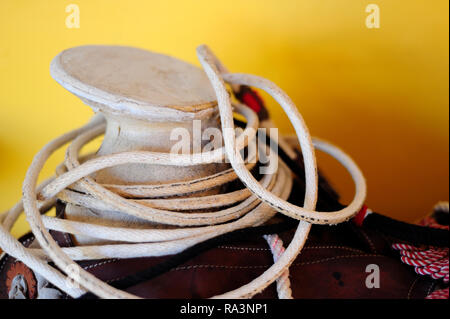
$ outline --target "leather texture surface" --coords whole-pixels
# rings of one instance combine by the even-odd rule
[[[377,299],[423,299],[435,289],[438,281],[416,274],[413,268],[401,262],[397,251],[391,250],[391,244],[399,239],[389,237],[374,229],[356,225],[351,220],[334,226],[324,225],[313,225],[304,248],[289,269],[293,298],[323,299],[327,298],[364,299],[370,298]],[[244,236],[229,236],[210,245],[193,250],[181,259],[176,255],[158,257],[123,259],[109,259],[78,262],[82,267],[99,278],[109,283],[115,283],[137,273],[151,270],[152,275],[147,277],[143,281],[127,286],[124,290],[144,298],[206,298],[235,289],[249,282],[261,274],[273,264],[273,257],[267,243],[262,237],[263,233],[253,236],[248,228],[242,231]],[[319,199],[317,207],[319,211],[339,210],[342,206],[339,202],[337,196],[324,179],[320,177]],[[6,283],[6,274],[15,262],[14,258],[7,256],[0,260],[0,298],[8,298]],[[270,222],[277,223],[291,221],[290,226],[278,233],[286,248],[291,240],[297,223],[278,214]],[[380,288],[367,288],[366,279],[371,273],[366,272],[367,265],[378,265],[380,273]],[[296,179],[289,201],[297,205],[302,205],[304,190],[302,179]],[[61,247],[69,247],[74,245],[70,234],[52,231],[52,235]],[[277,298],[276,285],[273,284],[253,298]],[[56,208],[58,218],[64,218],[65,204],[58,201]],[[31,233],[20,239],[27,247],[34,240]]]
[[[313,226],[305,247],[290,268],[291,285],[294,298],[424,298],[435,288],[433,280],[417,275],[412,268],[401,263],[396,253],[390,249],[390,240],[374,231],[355,226],[350,222],[334,226]],[[273,264],[272,255],[266,242],[261,236],[242,240],[229,240],[192,256],[186,261],[150,279],[125,289],[144,298],[205,298],[237,288],[256,277]],[[85,269],[108,283],[151,267],[156,267],[173,256],[126,259],[111,259],[79,262]],[[8,256],[0,262],[0,298],[7,298],[6,281],[6,272],[16,260]],[[368,275],[365,268],[370,264],[377,264],[380,270],[380,288],[368,289],[365,283]],[[51,233],[61,246],[72,246],[70,235],[54,232]],[[273,284],[254,298],[277,298],[275,285]],[[286,247],[292,237],[294,229],[279,233]],[[20,239],[28,246],[34,238],[30,234]]]

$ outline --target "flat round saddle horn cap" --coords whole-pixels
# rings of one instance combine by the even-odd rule
[[[65,88],[82,99],[87,104],[98,111],[154,121],[184,121],[199,118],[209,117],[216,109],[217,104],[215,93],[204,71],[198,67],[172,57],[132,47],[91,45],[71,48],[60,53],[51,62],[50,71],[53,78]]]

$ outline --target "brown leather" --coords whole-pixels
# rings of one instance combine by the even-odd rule
[[[397,255],[390,248],[390,240],[370,230],[355,226],[350,222],[335,226],[313,226],[306,245],[290,268],[291,285],[294,298],[423,298],[433,290],[435,283],[430,279],[416,274],[412,268],[401,263]],[[259,237],[231,242],[211,248],[194,256],[187,261],[162,274],[125,290],[146,298],[205,298],[237,288],[256,277],[273,264],[272,255],[264,238]],[[112,259],[80,262],[83,268],[105,281],[109,282],[158,265],[172,256],[161,257],[125,259],[120,260]],[[365,270],[368,264],[377,264],[380,270],[380,288],[367,289],[365,282],[368,275]],[[7,292],[5,288],[5,273],[15,261],[10,257],[0,263],[0,298],[7,298]],[[69,235],[55,232],[51,233],[61,246],[72,246]],[[273,284],[254,298],[277,298],[275,285]],[[286,246],[292,237],[294,229],[279,234]],[[32,238],[28,235],[21,240],[29,244]]]
[[[401,262],[397,252],[390,248],[393,241],[381,233],[363,226],[357,226],[350,221],[335,226],[321,225],[313,225],[305,246],[289,269],[293,298],[423,298],[433,291],[437,282],[429,278],[416,274],[413,268]],[[145,298],[206,298],[235,289],[251,281],[273,264],[273,258],[266,241],[259,235],[241,239],[228,240],[189,255],[188,259],[145,281],[130,287],[125,290]],[[173,260],[174,256],[84,261],[78,262],[82,267],[99,278],[107,282],[112,282],[143,270],[154,269],[169,260]],[[8,298],[6,286],[6,274],[15,262],[14,258],[7,256],[0,261],[0,298]],[[367,288],[365,283],[367,278],[366,267],[370,264],[378,265],[380,270],[380,288]],[[69,247],[74,245],[69,234],[51,231],[53,237],[61,247]],[[272,284],[254,298],[277,298],[276,285]],[[289,243],[295,230],[295,225],[290,229],[277,234],[282,238],[285,248]],[[295,194],[304,193],[298,184],[288,200],[298,205],[302,204]],[[66,206],[58,201],[57,208],[57,216],[63,219]],[[21,239],[25,246],[31,244],[33,238],[31,233]],[[318,205],[325,204],[319,201]],[[324,205],[320,210],[325,210]],[[327,207],[333,209],[338,207]]]

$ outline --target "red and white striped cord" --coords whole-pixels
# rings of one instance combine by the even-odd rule
[[[425,299],[449,299],[449,289],[448,287],[443,289],[437,290],[436,290],[427,296]]]
[[[449,230],[449,225],[445,225],[439,224],[433,216],[434,215],[428,215],[418,222],[419,225],[429,227],[440,229]],[[439,202],[434,206],[433,211],[436,212],[444,212],[449,213],[449,202]]]
[[[422,248],[407,244],[399,243],[394,243],[391,248],[399,251],[401,256],[401,261],[406,264],[414,267],[416,273],[426,276],[427,275],[436,280],[442,279],[443,283],[449,284],[449,247],[430,247]],[[439,224],[432,215],[424,218],[418,223],[419,225],[433,228],[449,230],[449,226]],[[443,289],[437,290],[427,296],[426,299],[449,299],[449,287]],[[444,211],[448,212],[449,208],[448,203],[439,203],[434,207],[434,211]]]
[[[450,226],[446,225],[442,225],[436,222],[436,221],[433,217],[429,216],[427,216],[421,220],[418,224],[422,226],[435,228],[440,229],[448,230]]]
[[[445,284],[449,282],[449,248],[433,248],[425,249],[406,244],[397,243],[392,245],[392,248],[400,252],[402,262],[415,268],[415,272],[421,275],[428,275],[435,279],[442,279]]]
[[[293,299],[289,276],[289,270],[285,270],[282,274],[276,281],[277,291],[279,299]],[[266,235],[263,236],[269,245],[272,253],[274,262],[278,262],[277,261],[285,251],[281,238],[276,234]]]

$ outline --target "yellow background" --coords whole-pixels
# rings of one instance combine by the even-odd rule
[[[274,81],[290,95],[304,116],[312,134],[329,140],[339,145],[357,161],[367,177],[369,194],[367,202],[374,210],[405,220],[412,221],[428,212],[437,200],[448,200],[449,125],[448,90],[448,0],[382,0],[360,1],[356,0],[200,1],[140,1],[74,0],[70,1],[30,0],[0,0],[0,210],[6,210],[20,198],[22,180],[33,155],[49,140],[87,121],[93,111],[59,86],[49,75],[49,63],[54,56],[65,48],[85,44],[118,44],[136,46],[172,55],[196,64],[195,46],[206,42],[231,70],[261,75]],[[353,191],[350,179],[339,166],[324,156],[320,156],[319,164],[348,202]],[[365,8],[371,2],[380,6],[381,29],[367,29]],[[68,29],[65,24],[67,14],[64,9],[72,2],[80,7],[80,29]],[[275,102],[269,99],[268,103],[273,118],[285,134],[293,131]],[[64,154],[59,151],[42,173],[48,177]],[[25,230],[23,220],[13,232],[17,235]]]

